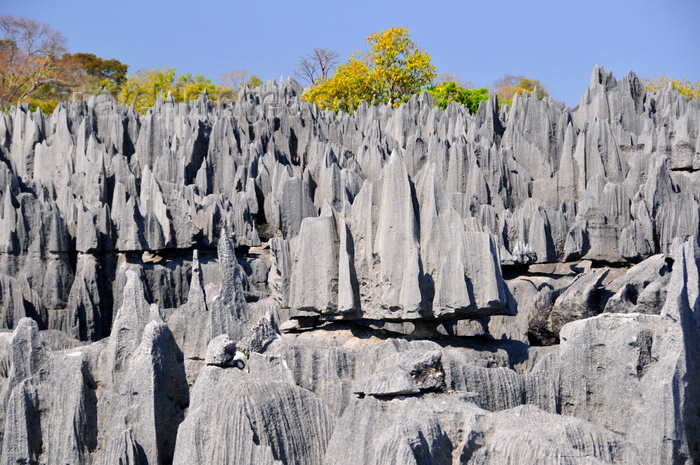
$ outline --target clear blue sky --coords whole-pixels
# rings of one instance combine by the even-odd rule
[[[129,73],[142,68],[173,66],[181,73],[203,74],[215,81],[220,74],[235,69],[246,69],[265,80],[291,75],[300,56],[319,46],[335,50],[343,61],[356,49],[364,49],[367,34],[389,27],[407,26],[416,44],[431,54],[438,73],[450,72],[478,86],[488,86],[505,74],[524,75],[541,81],[555,98],[572,106],[576,105],[588,84],[592,67],[598,64],[620,76],[633,69],[641,77],[664,73],[670,76],[700,81],[700,0],[600,0],[462,1],[296,1],[116,0],[0,0],[0,14],[29,17],[48,23],[67,37],[69,51],[93,53],[103,58],[116,58],[129,66]]]

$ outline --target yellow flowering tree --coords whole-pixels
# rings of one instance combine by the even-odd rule
[[[689,100],[700,100],[700,81],[692,82],[694,81],[676,79],[665,76],[655,76],[655,77],[644,80],[647,91],[657,92],[661,90],[661,89],[670,85],[681,94],[685,96]]]
[[[370,102],[374,100],[379,96],[372,78],[367,62],[352,56],[347,63],[338,67],[332,78],[324,81],[318,81],[317,85],[303,94],[303,98],[316,104],[319,108],[337,111],[341,110],[351,112],[356,108],[360,101],[364,100]]]
[[[396,104],[416,93],[422,88],[430,83],[436,75],[435,69],[427,52],[420,50],[412,40],[406,28],[391,28],[370,35],[367,40],[371,48],[369,57],[372,68],[373,77],[379,85],[379,89],[385,101]]]
[[[428,53],[418,48],[411,38],[406,28],[391,28],[369,35],[367,41],[371,48],[367,53],[355,52],[345,64],[339,66],[331,78],[317,81],[315,86],[302,95],[305,99],[325,109],[353,111],[361,101],[380,103],[389,103],[396,106],[431,83],[436,74]]]

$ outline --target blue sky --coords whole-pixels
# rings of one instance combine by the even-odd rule
[[[572,2],[543,0],[519,1],[364,1],[290,1],[120,0],[0,0],[0,13],[34,18],[62,31],[68,40],[68,51],[93,53],[104,58],[115,58],[129,65],[130,72],[143,68],[174,67],[181,73],[203,74],[215,81],[220,74],[234,69],[246,69],[265,80],[291,75],[300,57],[318,46],[335,50],[344,62],[355,49],[364,49],[367,35],[385,28],[399,26],[407,27],[416,43],[430,53],[438,73],[451,72],[479,87],[488,86],[506,74],[522,75],[542,81],[554,98],[576,106],[588,84],[593,66],[598,64],[620,76],[632,70],[642,77],[662,74],[700,82],[700,0],[593,0]]]

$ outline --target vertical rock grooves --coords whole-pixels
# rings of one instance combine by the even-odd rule
[[[547,97],[517,96],[509,107],[491,97],[474,116],[456,103],[440,111],[427,93],[396,107],[361,105],[353,115],[320,111],[300,98],[301,87],[291,80],[242,90],[233,104],[213,106],[206,96],[185,104],[161,99],[143,116],[102,93],[78,104],[62,104],[49,116],[21,105],[0,116],[0,414],[0,463],[142,464],[201,463],[262,464],[461,464],[552,463],[687,464],[700,462],[699,339],[700,103],[687,101],[671,88],[647,94],[634,72],[617,79],[597,66],[579,105],[572,109]]]

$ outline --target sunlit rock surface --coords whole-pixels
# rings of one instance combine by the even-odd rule
[[[19,106],[0,118],[0,318],[0,463],[142,464],[201,463],[260,464],[491,464],[514,463],[593,464],[690,464],[700,462],[700,250],[698,244],[700,185],[700,107],[669,88],[651,94],[633,73],[617,78],[597,66],[579,105],[573,110],[547,97],[517,96],[509,108],[491,97],[475,116],[454,103],[442,112],[425,93],[396,108],[361,105],[354,114],[321,112],[300,98],[301,86],[291,81],[242,90],[233,104],[214,105],[205,97],[180,105],[167,97],[142,116],[103,93],[76,104],[60,104],[51,116]]]

